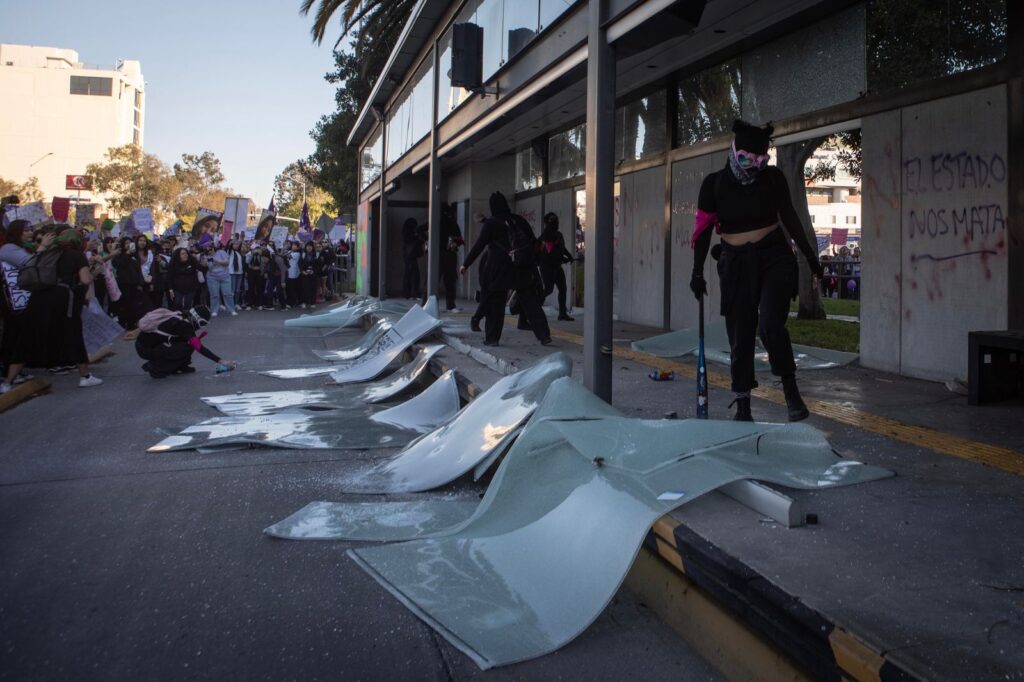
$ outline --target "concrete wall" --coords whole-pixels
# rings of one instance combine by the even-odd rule
[[[860,328],[860,362],[865,366],[899,373],[901,365],[902,288],[901,284],[902,262],[901,191],[901,112],[896,111],[865,118],[862,122],[862,161],[864,170],[863,219],[861,234],[862,262]]]
[[[696,328],[698,321],[698,304],[689,287],[693,264],[693,253],[690,243],[695,221],[697,199],[701,183],[706,175],[725,167],[726,152],[719,152],[675,163],[672,168],[671,281],[671,314],[670,325],[672,329]],[[707,322],[719,320],[720,299],[720,289],[714,261],[709,256],[704,267],[704,276],[708,284],[708,296],[705,300],[705,314]]]
[[[614,312],[619,320],[657,327],[663,326],[664,307],[664,168],[656,167],[620,177],[616,246],[615,251]]]
[[[868,118],[864,124],[865,208],[863,286],[864,298],[861,330],[862,362],[867,366],[893,370],[905,375],[937,380],[966,377],[968,331],[1007,328],[1007,103],[1005,86],[997,86]]]

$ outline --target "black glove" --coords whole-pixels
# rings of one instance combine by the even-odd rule
[[[820,279],[824,278],[824,270],[819,260],[816,260],[808,263],[810,270],[812,274]]]
[[[698,300],[703,296],[707,295],[707,284],[701,273],[694,273],[691,278],[690,283],[690,289]]]

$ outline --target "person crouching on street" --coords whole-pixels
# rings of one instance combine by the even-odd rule
[[[170,375],[191,373],[196,370],[191,364],[193,352],[197,352],[216,363],[218,373],[235,369],[235,363],[223,360],[201,343],[207,332],[200,330],[208,324],[211,316],[210,310],[204,306],[199,305],[187,311],[173,311],[163,308],[152,311],[139,320],[140,333],[136,341],[136,353],[147,362],[141,367],[153,378],[164,378]]]

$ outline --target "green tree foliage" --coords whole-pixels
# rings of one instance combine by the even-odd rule
[[[839,133],[825,139],[820,146],[837,152],[836,163],[824,160],[804,167],[804,177],[806,181],[834,180],[836,176],[836,169],[841,165],[845,171],[859,181],[862,176],[862,144],[861,129]]]
[[[323,212],[333,216],[337,215],[337,210],[333,195],[315,183],[316,170],[303,159],[289,164],[276,176],[274,184],[274,195],[279,216],[300,219],[303,200],[303,181],[305,181],[305,199],[309,207],[310,220],[314,223]]]
[[[336,45],[350,33],[354,39],[350,47],[335,53],[335,69],[324,76],[328,82],[338,86],[335,98],[337,110],[320,118],[310,135],[316,143],[316,150],[305,162],[310,177],[316,186],[329,192],[338,211],[354,214],[357,201],[359,164],[358,149],[347,145],[347,139],[372,88],[374,79],[381,71],[414,5],[413,0],[303,0],[302,13],[309,14],[316,7],[312,32],[315,42],[322,42],[333,16],[338,16],[342,32]]]
[[[22,183],[17,183],[0,177],[0,196],[5,197],[12,195],[17,195],[21,203],[28,203],[41,200],[44,198],[38,184],[38,178],[34,176]]]
[[[210,151],[204,151],[201,155],[183,154],[181,162],[173,165],[173,175],[177,185],[178,195],[173,208],[178,216],[193,216],[200,207],[217,208],[223,205],[223,199],[218,195],[226,193],[222,185],[225,178],[221,170],[221,161]]]
[[[104,162],[89,164],[86,169],[86,174],[92,177],[94,190],[106,197],[107,204],[113,213],[124,215],[137,208],[152,207],[156,213],[172,214],[178,194],[178,185],[171,170],[155,155],[146,153],[137,145],[130,144],[111,148],[106,153]]]

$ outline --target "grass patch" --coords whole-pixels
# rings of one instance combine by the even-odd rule
[[[855,300],[839,299],[823,298],[822,301],[826,314],[831,315],[838,315],[855,317],[859,318],[860,310],[860,300]],[[798,312],[798,301],[792,301],[790,308],[791,312]]]
[[[860,327],[858,323],[835,320],[802,320],[791,317],[787,322],[786,327],[793,343],[853,353],[859,353],[859,333]]]

